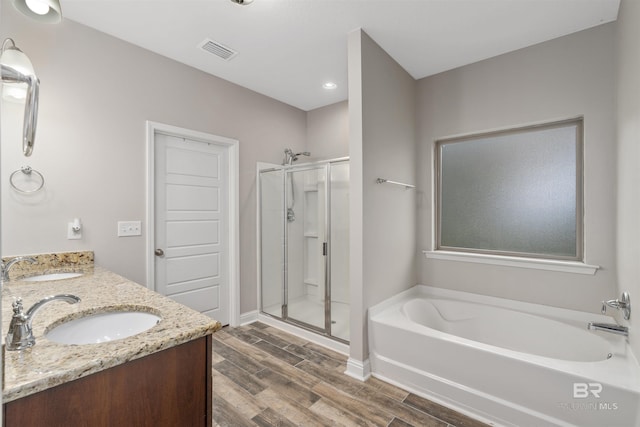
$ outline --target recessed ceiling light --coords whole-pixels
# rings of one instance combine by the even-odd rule
[[[28,8],[33,12],[38,15],[46,15],[49,11],[50,7],[44,2],[43,2],[36,0],[26,0],[25,3]]]
[[[247,5],[253,2],[253,0],[230,0],[233,2],[242,5]]]
[[[61,9],[59,0],[10,0],[16,9],[26,16],[37,21],[45,23],[58,24],[61,20]]]
[[[337,84],[333,82],[327,82],[322,85],[322,87],[325,89],[330,90],[335,89],[337,88]]]

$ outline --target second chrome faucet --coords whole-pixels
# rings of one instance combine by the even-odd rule
[[[74,304],[80,302],[80,298],[74,295],[68,294],[60,294],[44,298],[36,303],[24,313],[21,298],[16,298],[12,305],[13,309],[13,314],[5,342],[6,349],[11,351],[27,349],[34,346],[36,342],[33,334],[32,323],[35,313],[46,304],[53,301],[60,300],[64,301],[70,304]]]
[[[0,271],[1,275],[0,278],[0,283],[8,282],[10,280],[9,275],[10,270],[15,264],[19,262],[26,261],[32,263],[36,263],[36,259],[32,257],[19,256],[14,258],[13,258],[5,263],[0,263]]]
[[[624,320],[628,320],[630,318],[631,310],[630,297],[627,292],[623,292],[620,299],[602,301],[602,306],[601,310],[602,314],[606,314],[607,308],[608,307],[614,308],[622,311]],[[617,323],[609,323],[589,322],[587,326],[588,330],[594,330],[607,332],[620,335],[627,336],[629,332],[628,327],[616,324]]]
[[[594,330],[607,332],[619,335],[628,336],[628,327],[623,326],[611,323],[607,323],[589,322],[587,328],[590,330]]]

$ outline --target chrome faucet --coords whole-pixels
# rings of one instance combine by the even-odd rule
[[[10,280],[9,276],[9,272],[13,265],[19,262],[23,261],[27,261],[33,264],[36,263],[36,258],[31,257],[18,256],[10,260],[6,263],[0,263],[0,267],[1,273],[0,283],[6,282]]]
[[[593,322],[589,322],[587,328],[590,330],[597,330],[625,336],[628,336],[628,327],[623,326],[615,324],[603,323]]]
[[[49,296],[37,302],[25,313],[23,312],[22,299],[18,298],[12,303],[13,310],[13,314],[5,342],[6,349],[12,351],[17,350],[21,350],[32,347],[36,344],[35,337],[33,336],[32,323],[33,318],[36,312],[46,304],[53,301],[60,300],[64,301],[70,304],[74,304],[80,302],[80,298],[76,296],[68,294],[58,294],[60,295]]]
[[[631,310],[630,297],[628,292],[623,292],[620,299],[610,300],[606,301],[602,301],[602,308],[601,310],[602,314],[606,314],[607,306],[615,309],[622,310],[624,319],[629,321]]]

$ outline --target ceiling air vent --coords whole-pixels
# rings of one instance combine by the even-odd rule
[[[230,48],[212,40],[206,39],[200,44],[200,48],[225,60],[230,60],[237,55],[237,52]]]

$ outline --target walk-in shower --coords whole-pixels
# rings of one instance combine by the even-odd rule
[[[259,191],[260,253],[260,304],[262,313],[343,342],[349,342],[349,165],[348,158],[293,165],[297,157],[308,153],[295,153],[285,150],[284,164],[260,170],[258,176]]]

